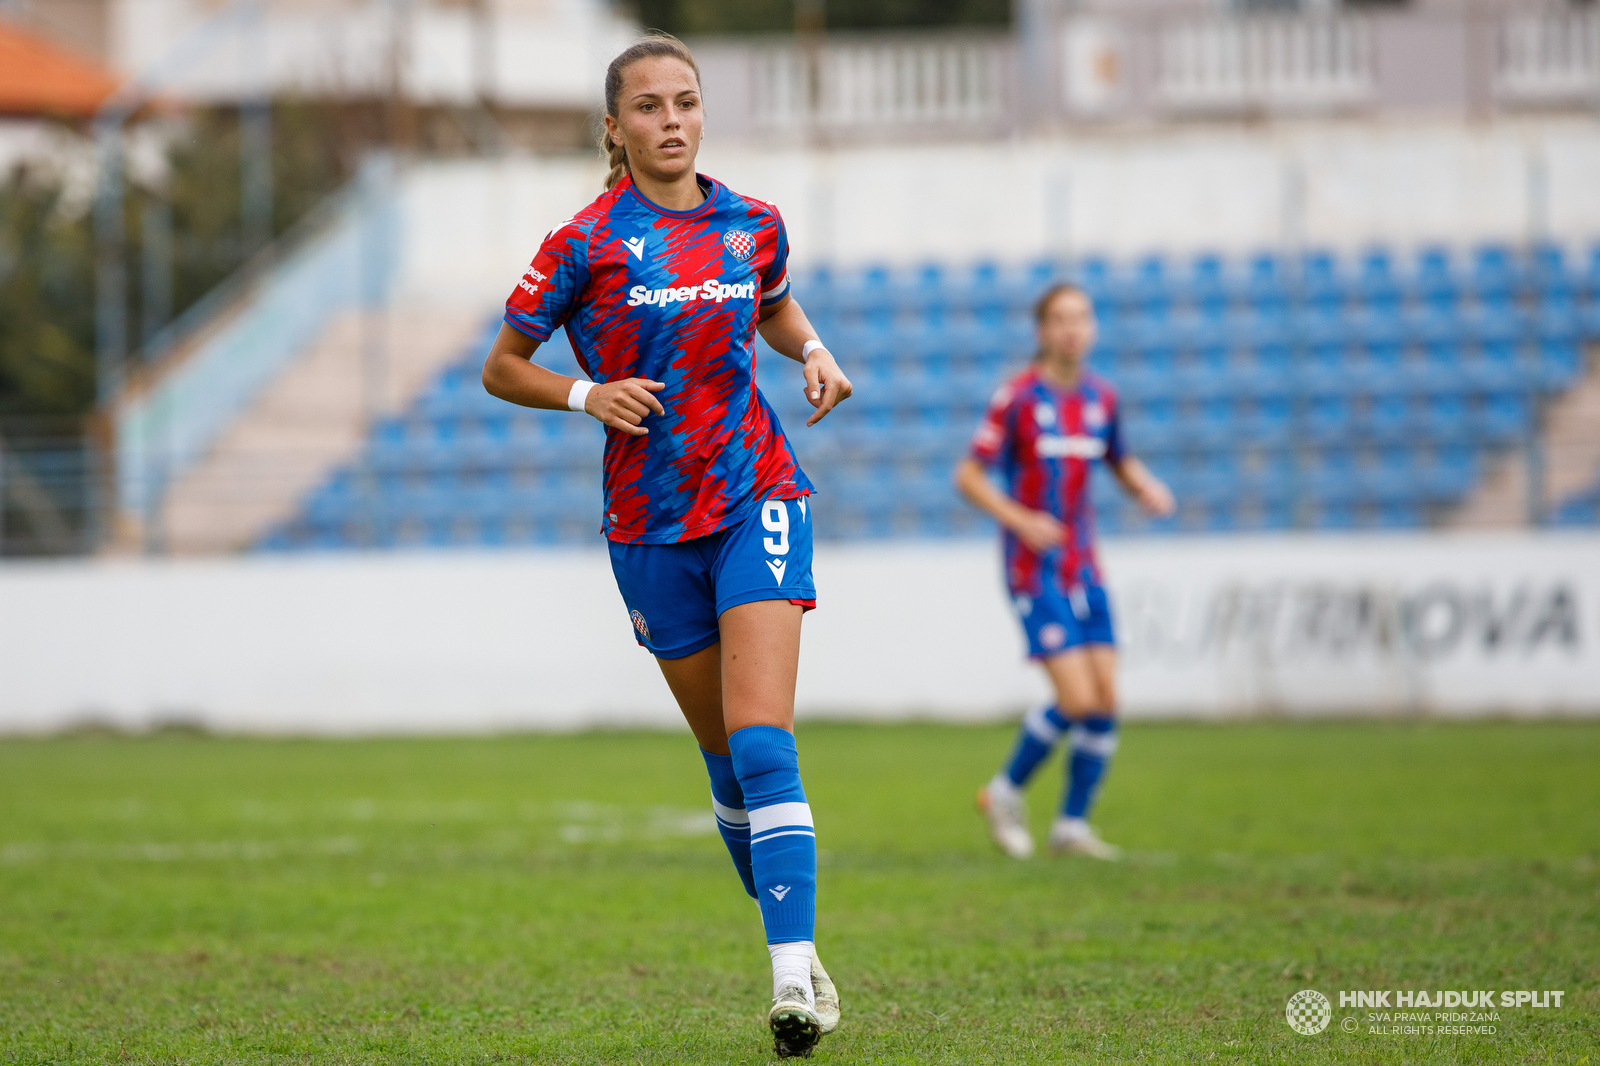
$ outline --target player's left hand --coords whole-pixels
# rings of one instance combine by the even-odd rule
[[[1152,516],[1164,518],[1172,515],[1176,508],[1174,495],[1166,484],[1156,477],[1150,476],[1140,485],[1137,495],[1138,501],[1142,508]]]
[[[816,410],[806,423],[808,427],[814,425],[838,404],[852,395],[853,387],[826,348],[814,348],[804,365],[805,387],[806,398]]]

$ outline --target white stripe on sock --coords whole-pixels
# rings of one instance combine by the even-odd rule
[[[732,826],[741,826],[748,825],[750,820],[746,810],[727,807],[720,803],[713,796],[712,805],[715,813],[718,818]]]
[[[1081,751],[1107,759],[1117,750],[1118,738],[1114,732],[1094,734],[1080,726],[1074,726],[1071,737],[1073,751]]]
[[[1041,705],[1033,708],[1025,715],[1024,724],[1026,730],[1038,740],[1048,745],[1054,745],[1061,737],[1063,731],[1045,716],[1049,706]]]
[[[797,828],[771,832],[764,834],[753,834],[751,840],[752,845],[768,841],[775,838],[790,835],[803,835],[815,837],[814,830]]]
[[[813,817],[808,803],[800,802],[769,804],[768,806],[748,811],[752,834],[763,833],[777,828],[791,826],[801,826],[814,827]]]

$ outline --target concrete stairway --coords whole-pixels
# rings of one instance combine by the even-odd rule
[[[454,310],[395,310],[367,316],[352,311],[334,316],[319,338],[234,421],[203,457],[171,484],[150,538],[170,552],[180,554],[238,551],[246,548],[274,524],[290,516],[303,497],[337,465],[354,457],[362,446],[372,415],[390,415],[403,410],[437,372],[456,359],[480,336],[490,312]]]
[[[1586,376],[1549,406],[1545,413],[1542,437],[1543,485],[1542,498],[1547,509],[1594,484],[1600,476],[1600,344],[1589,347]],[[1527,451],[1519,448],[1499,459],[1482,483],[1447,522],[1449,529],[1506,529],[1527,526],[1529,477]]]

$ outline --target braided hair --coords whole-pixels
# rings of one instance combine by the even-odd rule
[[[608,66],[604,84],[606,113],[614,119],[618,118],[618,103],[623,85],[623,77],[628,67],[639,60],[657,57],[674,58],[684,62],[694,73],[697,84],[700,77],[698,67],[688,47],[677,38],[662,32],[653,32],[619,54]],[[607,158],[609,169],[604,184],[605,189],[610,190],[627,174],[631,173],[625,145],[613,141],[610,133],[602,122],[599,132],[599,148]]]

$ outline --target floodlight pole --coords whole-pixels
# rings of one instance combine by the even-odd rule
[[[111,403],[122,390],[127,344],[127,280],[124,260],[125,238],[123,171],[123,128],[127,112],[115,107],[103,110],[94,123],[98,175],[93,208],[96,292],[96,399],[101,406]]]
[[[125,124],[177,72],[190,69],[247,7],[253,7],[260,0],[231,0],[227,5],[202,21],[154,63],[127,80],[98,109],[93,120],[97,164],[93,209],[95,261],[95,386],[97,406],[104,415],[110,414],[125,385],[128,342],[128,282],[125,258],[124,174]],[[103,479],[96,477],[96,514],[111,507]]]
[[[242,40],[248,79],[240,109],[241,193],[241,232],[246,256],[268,245],[272,236],[273,193],[271,149],[271,115],[269,73],[266,69],[266,27],[259,0],[250,0],[245,7]]]

